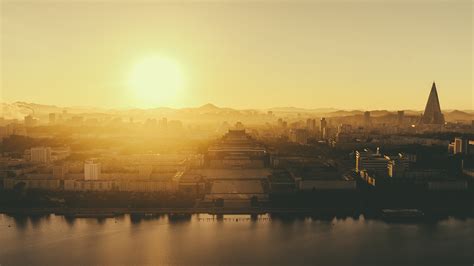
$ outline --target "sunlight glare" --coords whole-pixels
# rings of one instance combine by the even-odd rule
[[[177,99],[184,86],[184,81],[182,72],[179,63],[172,59],[160,56],[151,56],[143,59],[134,65],[130,77],[129,84],[134,93],[135,96],[140,103],[147,106],[166,105],[173,105]]]

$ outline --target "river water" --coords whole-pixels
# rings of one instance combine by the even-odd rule
[[[137,219],[127,215],[115,218],[98,219],[92,218],[67,219],[62,216],[50,215],[39,217],[10,216],[0,213],[0,265],[119,265],[168,264],[191,265],[227,265],[231,264],[246,265],[273,265],[278,264],[297,265],[301,264],[312,265],[350,265],[355,264],[374,265],[391,264],[396,265],[419,264],[432,265],[474,265],[474,219],[464,219],[448,218],[432,223],[399,224],[367,219],[363,217],[331,218],[322,220],[313,218],[281,219],[265,215],[254,217],[243,215],[218,217],[202,214],[178,219],[166,216],[143,219]]]

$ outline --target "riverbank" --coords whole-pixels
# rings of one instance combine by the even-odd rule
[[[382,209],[342,209],[338,210],[325,208],[267,208],[261,207],[239,208],[217,208],[213,207],[201,208],[0,208],[0,213],[11,215],[45,215],[52,214],[70,217],[81,218],[87,217],[96,218],[106,218],[119,216],[127,214],[131,215],[140,216],[167,215],[187,215],[200,214],[223,215],[257,215],[270,214],[274,215],[315,216],[338,216],[357,217],[364,214],[367,217],[378,217],[382,213]],[[474,208],[469,210],[457,211],[442,209],[421,210],[428,216],[447,216],[474,217]]]

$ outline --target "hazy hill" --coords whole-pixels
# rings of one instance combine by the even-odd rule
[[[187,118],[192,119],[199,117],[211,120],[216,118],[229,117],[229,119],[237,119],[241,117],[265,116],[269,110],[276,116],[303,114],[307,116],[328,117],[334,117],[363,115],[365,111],[359,110],[340,110],[333,108],[318,108],[310,109],[294,107],[277,107],[265,109],[238,109],[223,107],[219,107],[210,103],[198,107],[178,108],[161,107],[145,109],[136,108],[124,109],[112,109],[89,107],[61,107],[57,106],[23,102],[16,102],[12,103],[1,103],[2,108],[0,116],[6,119],[16,119],[23,120],[24,117],[31,114],[37,117],[45,119],[49,113],[61,113],[65,112],[69,115],[84,115],[91,116],[114,115],[137,118],[162,117],[166,117],[176,119],[183,119]],[[456,110],[445,110],[444,114],[447,121],[469,121],[474,120],[474,112],[471,110],[464,111]],[[376,117],[391,115],[396,115],[398,111],[378,110],[371,110],[371,116]],[[416,116],[421,115],[423,111],[411,110],[405,110],[405,115]]]
[[[445,119],[448,121],[470,121],[474,120],[474,114],[465,112],[463,111],[455,110],[453,111],[444,113]]]
[[[339,110],[338,109],[332,108],[323,108],[309,109],[294,107],[272,107],[274,108],[269,108],[265,110],[267,111],[271,111],[275,113],[317,113],[321,114],[334,112]]]

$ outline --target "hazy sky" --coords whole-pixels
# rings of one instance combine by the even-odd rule
[[[253,107],[295,106],[312,108],[331,107],[350,109],[424,109],[432,81],[436,80],[442,108],[473,109],[473,41],[473,1],[294,1],[277,2],[269,1],[215,1],[211,2],[187,1],[179,3],[152,1],[143,2],[127,1],[1,1],[1,89],[3,102],[24,101],[65,106],[71,105],[115,107],[149,107],[155,105],[177,107],[201,105],[210,102],[217,105],[242,108]],[[166,58],[179,68],[180,91],[171,97],[159,97],[170,93],[158,84],[155,92],[141,91],[140,98],[130,80],[139,63],[155,57]],[[164,64],[163,75],[151,72],[152,76],[168,76],[166,69],[171,64]]]

